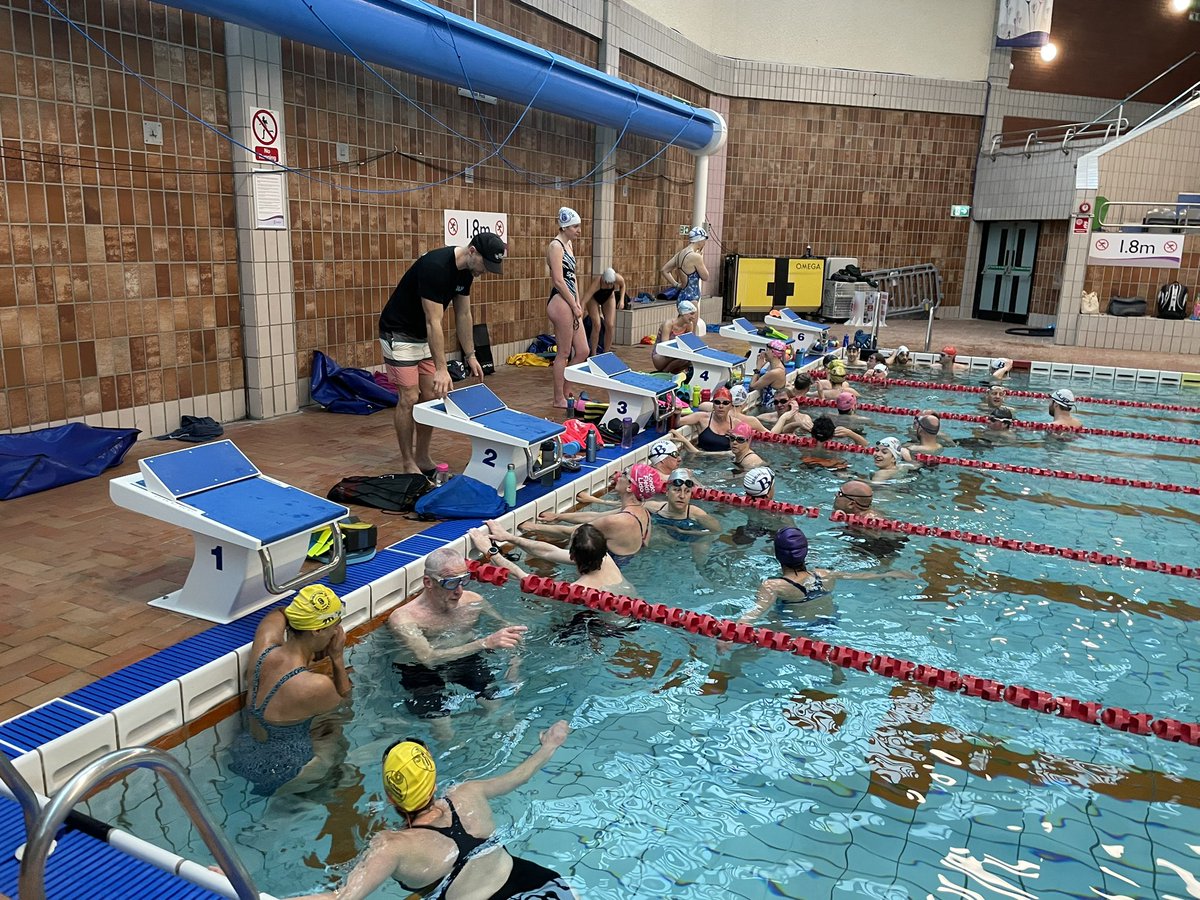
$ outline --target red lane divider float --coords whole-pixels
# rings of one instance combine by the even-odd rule
[[[845,513],[835,509],[830,516],[832,521],[884,531],[932,537],[1048,556],[1057,556],[1070,560],[1149,571],[1190,578],[1200,578],[1200,568],[1102,553],[982,534],[958,529],[950,529],[877,517]]]
[[[1200,487],[1128,478],[995,462],[981,459],[950,457],[913,451],[912,458],[916,461],[931,465],[945,465],[1014,473],[1156,490],[1174,493],[1200,495]],[[788,444],[803,447],[812,447],[818,445],[814,438],[795,435],[781,435],[755,431],[755,440],[763,442]],[[874,448],[832,441],[821,445],[830,450],[870,454],[874,452]]]
[[[1200,445],[1200,438],[1196,438],[1112,429],[1081,427],[1069,427],[1049,422],[1036,422],[1025,420],[1013,420],[1013,426],[1035,430],[1094,435],[1191,445]],[[857,409],[864,411],[907,416],[914,416],[920,414],[922,410],[915,408],[892,407],[868,403],[858,403]],[[986,423],[988,419],[987,415],[934,411],[940,419],[978,423]],[[796,401],[804,405],[819,407],[833,407],[837,401],[806,397]]]
[[[817,518],[821,515],[820,507],[807,507],[797,504],[760,498],[756,498],[730,492],[707,488],[694,488],[691,495],[692,500],[719,502],[734,506],[749,507],[767,511]]]
[[[968,393],[986,393],[989,388],[985,386],[958,384],[935,383],[909,379],[886,378],[856,374],[847,376],[849,380],[881,385],[890,385],[922,388],[933,390]],[[1200,407],[1135,400],[1078,396],[1077,402],[1103,405],[1141,408],[1189,413],[1200,413]],[[1010,389],[1002,383],[997,383],[1004,388],[1009,396],[1049,400],[1049,394],[1035,391]]]
[[[910,680],[950,692],[967,694],[991,702],[1006,702],[1014,706],[1141,735],[1152,735],[1164,740],[1200,745],[1200,723],[1163,718],[1042,691],[1019,685],[1006,685],[994,680],[862,650],[748,625],[691,611],[530,574],[519,582],[522,592],[680,629],[715,639],[766,648],[900,680]],[[477,563],[472,572],[482,580],[487,571],[498,567]]]

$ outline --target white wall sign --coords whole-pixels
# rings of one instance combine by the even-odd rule
[[[1107,233],[1092,233],[1088,261],[1089,265],[1168,268],[1180,268],[1183,248],[1183,235]]]
[[[446,245],[457,246],[466,246],[474,236],[481,232],[493,232],[508,244],[509,241],[507,214],[503,213],[455,210],[444,210],[444,241]]]
[[[249,117],[250,131],[249,145],[254,155],[258,160],[277,163],[284,163],[282,149],[284,144],[281,125],[282,119],[277,111],[266,108],[251,108]]]
[[[255,210],[255,229],[286,229],[286,222],[284,192],[284,176],[282,172],[266,170],[259,170],[254,173],[253,181]]]

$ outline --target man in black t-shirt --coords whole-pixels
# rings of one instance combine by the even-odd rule
[[[438,248],[423,255],[406,272],[394,290],[379,319],[380,340],[388,376],[399,392],[394,421],[401,455],[400,472],[433,474],[435,464],[429,453],[432,427],[414,423],[412,408],[416,403],[446,396],[451,387],[444,346],[443,323],[445,308],[454,303],[456,331],[470,375],[482,378],[482,370],[475,356],[469,294],[473,279],[487,271],[501,273],[506,246],[498,236],[485,231],[475,236],[467,246]]]

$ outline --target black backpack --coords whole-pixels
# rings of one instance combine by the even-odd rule
[[[1157,294],[1157,314],[1159,318],[1168,319],[1185,319],[1187,314],[1188,289],[1176,280],[1163,286]]]
[[[329,492],[327,496],[332,501],[373,507],[390,512],[401,513],[413,511],[417,500],[434,486],[424,475],[418,474],[401,473],[376,476],[350,476],[341,480]]]

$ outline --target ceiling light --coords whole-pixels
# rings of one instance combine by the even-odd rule
[[[1049,62],[1055,59],[1058,53],[1058,48],[1054,43],[1048,42],[1040,47],[1039,51],[1041,59],[1045,62]]]
[[[1171,9],[1177,13],[1183,13],[1187,12],[1191,5],[1192,0],[1171,0]]]

